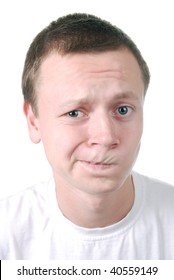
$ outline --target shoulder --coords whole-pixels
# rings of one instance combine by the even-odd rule
[[[161,211],[168,209],[168,211],[173,211],[174,213],[174,186],[170,184],[157,179],[142,175],[136,172],[133,172],[133,180],[136,188],[142,188],[145,196],[146,203],[150,206],[155,207]]]
[[[160,192],[165,192],[167,194],[168,192],[174,194],[174,185],[172,185],[166,182],[159,180],[155,178],[149,177],[136,172],[133,172],[133,179],[134,179],[136,183],[140,184],[145,187],[151,191],[155,191],[158,190]]]
[[[38,238],[38,233],[42,233],[49,218],[49,205],[51,204],[50,199],[49,192],[54,189],[54,184],[52,184],[52,179],[47,182],[43,182],[39,183],[20,192],[7,198],[1,200],[0,203],[1,231],[0,229],[0,258],[3,259],[13,258],[16,259],[21,259],[21,252],[22,248],[30,248],[30,242],[35,238],[39,243],[40,235]]]
[[[50,182],[50,180],[47,182],[41,182],[35,185],[25,189],[24,190],[10,196],[1,200],[0,201],[0,213],[1,217],[8,217],[8,219],[28,215],[28,211],[30,214],[37,209],[42,208],[46,202],[47,198],[47,189]]]

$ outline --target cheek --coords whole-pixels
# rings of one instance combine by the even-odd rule
[[[141,140],[143,129],[143,125],[142,123],[138,123],[128,129],[124,129],[122,132],[122,138],[121,145],[124,153],[124,149],[126,153],[133,154],[138,152],[139,150]]]
[[[43,135],[43,143],[48,157],[54,158],[54,161],[62,160],[65,159],[70,160],[74,152],[77,148],[83,141],[84,137],[84,135],[82,131],[74,127],[64,126],[58,125],[60,126],[55,126],[50,129],[52,130],[46,131],[49,133]]]

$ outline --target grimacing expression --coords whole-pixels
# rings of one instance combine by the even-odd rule
[[[142,78],[141,71],[136,60],[130,51],[126,49],[111,51],[100,53],[70,54],[62,56],[56,52],[48,55],[43,62],[40,68],[39,77],[36,83],[36,91],[38,102],[38,116],[35,116],[30,105],[24,105],[24,109],[28,122],[30,136],[33,142],[37,143],[42,140],[48,161],[51,165],[56,181],[63,185],[89,193],[99,193],[110,192],[120,187],[129,176],[138,154],[139,150],[143,127],[144,84]]]

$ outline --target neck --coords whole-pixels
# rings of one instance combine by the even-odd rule
[[[65,217],[75,224],[82,227],[89,228],[105,227],[111,225],[120,221],[128,214],[131,209],[133,205],[134,199],[134,188],[131,176],[129,176],[122,186],[115,190],[111,192],[99,194],[89,194],[77,189],[72,189],[72,187],[68,187],[60,183],[60,180],[55,180],[56,184],[56,189],[57,201],[60,209]]]

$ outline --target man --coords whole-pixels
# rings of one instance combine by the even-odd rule
[[[90,259],[174,259],[174,188],[164,183],[146,177],[131,171],[139,151],[143,127],[143,105],[150,78],[149,69],[140,52],[136,46],[128,36],[118,28],[103,20],[91,15],[81,14],[74,14],[63,17],[52,23],[37,35],[29,49],[24,66],[22,86],[24,97],[24,111],[27,121],[31,140],[35,143],[42,141],[47,158],[52,168],[53,177],[49,182],[32,187],[8,199],[1,202],[1,216],[0,255],[1,259]]]

